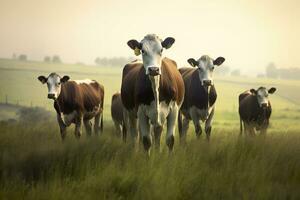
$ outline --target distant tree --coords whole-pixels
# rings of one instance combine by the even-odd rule
[[[274,63],[269,63],[266,68],[266,76],[269,78],[278,78],[279,76],[279,72],[277,68]]]
[[[240,76],[240,74],[241,74],[239,69],[236,69],[232,71],[231,74],[233,76]]]
[[[278,68],[280,78],[285,79],[296,79],[294,80],[298,79],[299,81],[300,77],[300,68],[280,68],[279,70]]]
[[[110,58],[102,57],[104,58],[97,57],[94,62],[95,62],[96,65],[101,66],[105,66],[118,67],[122,67],[131,60],[133,60],[132,58],[120,57],[116,57]]]
[[[265,74],[260,74],[262,73],[258,74],[257,73],[257,78],[264,78],[265,76]]]
[[[96,65],[100,65],[101,63],[101,59],[98,57],[97,57],[94,62],[95,62]]]
[[[80,62],[76,62],[75,65],[78,65],[85,66],[85,63],[78,61]]]
[[[62,63],[60,56],[56,55],[55,54],[52,58],[52,62],[55,63]]]
[[[18,60],[23,61],[27,61],[27,55],[23,54],[21,54],[20,56],[19,54]]]
[[[44,62],[48,62],[47,63],[51,62],[51,57],[49,56],[45,56],[44,58]]]

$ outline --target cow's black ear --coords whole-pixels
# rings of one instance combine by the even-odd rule
[[[136,50],[136,48],[140,50],[141,50],[142,46],[141,43],[136,40],[129,40],[127,43],[127,44],[132,50]]]
[[[42,84],[45,84],[47,82],[47,78],[44,76],[39,76],[38,79]]]
[[[258,92],[256,90],[252,88],[251,90],[250,88],[250,92],[253,94],[256,94]]]
[[[198,66],[198,61],[197,61],[193,58],[189,58],[187,61],[190,65],[194,67]]]
[[[269,89],[268,92],[269,94],[273,94],[276,90],[276,89],[277,88],[273,87]]]
[[[213,61],[213,64],[217,66],[221,65],[225,60],[225,58],[223,57],[219,57]]]
[[[64,77],[59,80],[63,83],[66,82],[71,78],[68,76],[62,76]]]
[[[171,37],[167,37],[161,44],[163,48],[167,49],[171,47],[175,41],[175,39]]]

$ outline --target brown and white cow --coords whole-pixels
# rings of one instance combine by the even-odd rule
[[[123,130],[124,126],[123,113],[123,105],[121,97],[121,95],[118,91],[117,93],[113,94],[111,102],[111,115],[117,132],[117,136],[121,136],[121,133],[126,134],[126,132],[127,131]],[[127,136],[123,135],[123,139],[125,139],[125,137]]]
[[[272,110],[270,102],[268,98],[268,94],[273,94],[277,89],[273,87],[268,90],[264,87],[259,87],[257,90],[253,89],[244,92],[239,95],[239,104],[240,126],[240,135],[243,131],[243,124],[244,126],[244,130],[245,134],[255,135],[255,129],[260,131],[263,134],[265,134],[269,125],[269,119],[271,115]]]
[[[48,98],[54,100],[54,107],[57,113],[57,119],[60,129],[62,139],[64,139],[66,135],[66,128],[73,123],[75,124],[75,135],[78,139],[81,135],[81,123],[83,119],[87,134],[90,137],[92,130],[90,119],[95,118],[94,129],[96,135],[103,130],[103,109],[104,91],[104,87],[96,81],[90,80],[69,81],[69,76],[64,76],[62,77],[55,73],[51,73],[48,77],[43,76],[39,76],[38,80],[43,84],[47,83],[48,91]]]
[[[167,130],[166,143],[171,151],[173,148],[174,142],[175,126],[177,119],[179,109],[183,101],[184,95],[184,84],[181,76],[177,68],[176,62],[168,58],[162,58],[163,49],[167,49],[171,47],[176,39],[169,37],[162,41],[159,37],[153,34],[148,34],[140,42],[133,40],[128,41],[128,46],[135,51],[136,55],[142,54],[142,62],[137,61],[127,64],[123,70],[121,92],[122,101],[125,109],[124,113],[126,128],[134,140],[138,137],[137,118],[138,120],[140,136],[145,149],[148,153],[151,146],[150,125],[152,125],[156,146],[159,147],[160,143],[160,138],[165,122],[167,123]]]
[[[196,61],[196,60],[192,58],[188,59],[188,63],[195,68],[180,68],[179,70],[183,78],[185,85],[185,94],[184,101],[180,110],[178,121],[179,133],[181,141],[185,142],[186,135],[189,125],[190,119],[194,123],[196,135],[198,139],[202,132],[201,126],[199,121],[202,120],[205,124],[205,131],[208,140],[210,138],[212,122],[214,114],[215,107],[215,103],[217,98],[217,93],[214,84],[213,77],[213,73],[214,67],[222,64],[226,60],[222,57],[219,57],[215,60],[206,55],[205,55]]]

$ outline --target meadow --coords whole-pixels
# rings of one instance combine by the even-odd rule
[[[300,106],[300,81],[288,80],[279,80],[243,77],[227,77],[215,76],[215,82],[218,93],[216,113],[213,125],[212,137],[209,143],[203,137],[197,140],[195,136],[192,123],[189,130],[188,143],[183,146],[178,144],[178,134],[176,135],[174,152],[170,155],[162,139],[161,151],[152,150],[150,157],[145,156],[141,146],[136,150],[116,137],[110,115],[110,107],[111,97],[114,92],[119,91],[122,67],[101,67],[81,65],[43,63],[39,62],[23,62],[12,60],[0,59],[0,102],[5,102],[7,97],[9,103],[25,106],[40,106],[53,113],[52,102],[46,98],[47,88],[36,79],[40,75],[48,75],[51,71],[63,75],[68,75],[73,79],[81,79],[88,78],[97,80],[105,86],[104,133],[98,137],[94,136],[90,138],[83,136],[78,142],[70,129],[66,141],[62,143],[54,115],[52,121],[26,123],[16,122],[12,123],[4,121],[0,122],[0,199],[300,199]],[[259,136],[252,138],[240,137],[237,100],[238,94],[247,89],[256,88],[263,85],[269,87],[273,86],[278,89],[275,94],[270,96],[273,108],[270,128],[266,137]],[[0,108],[0,121],[16,117],[14,109]]]

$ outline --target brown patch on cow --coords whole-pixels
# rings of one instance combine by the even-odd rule
[[[102,85],[95,81],[89,84],[85,83],[82,83],[78,84],[74,81],[69,81],[61,84],[61,92],[59,96],[56,101],[59,107],[60,112],[63,112],[64,114],[68,114],[74,111],[75,110],[80,112],[81,113],[85,111],[90,112],[94,111],[95,107],[99,107],[100,105],[100,111],[104,110],[103,109],[104,97],[104,88]]]
[[[111,111],[112,119],[116,122],[122,125],[123,123],[123,106],[121,98],[121,94],[119,93],[115,93],[112,97],[111,107]]]
[[[154,99],[154,95],[152,90],[151,83],[149,77],[145,74],[145,70],[142,63],[135,62],[126,65],[123,70],[121,96],[124,107],[128,110],[136,109],[141,104],[149,105]],[[159,102],[165,101],[168,103],[171,101],[176,101],[177,105],[180,105],[182,103],[184,96],[184,84],[181,76],[177,68],[176,62],[168,58],[164,58],[162,61],[161,70],[162,72],[160,80],[159,93]]]

